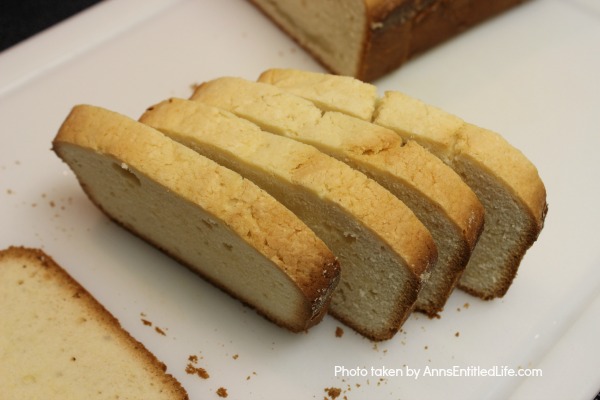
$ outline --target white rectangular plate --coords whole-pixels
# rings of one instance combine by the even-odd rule
[[[148,245],[112,223],[89,202],[66,166],[50,150],[51,141],[73,104],[87,103],[111,109],[136,118],[149,106],[171,96],[188,97],[194,84],[228,74],[254,80],[265,68],[286,67],[322,71],[318,65],[247,2],[239,0],[154,0],[142,2],[110,0],[5,52],[0,55],[0,208],[1,214],[0,249],[16,244],[42,248],[57,260],[121,321],[122,325],[159,357],[188,390],[191,398],[216,398],[219,387],[226,388],[231,399],[304,398],[328,398],[327,388],[339,388],[347,399],[395,399],[454,398],[466,399],[549,398],[591,399],[600,388],[599,324],[600,249],[597,231],[600,221],[597,202],[600,198],[600,117],[600,7],[595,1],[535,0],[502,15],[429,52],[375,83],[383,90],[401,90],[502,134],[536,164],[547,187],[550,210],[543,233],[524,259],[518,276],[505,298],[484,303],[459,291],[453,294],[440,320],[413,314],[396,338],[374,345],[330,317],[306,334],[290,334],[276,327]],[[192,354],[211,376],[207,380],[184,372]],[[507,376],[511,371],[528,374],[541,370],[542,377]],[[405,376],[379,376],[387,368]],[[336,370],[362,376],[336,376]],[[336,337],[336,327],[343,327],[343,337]]]

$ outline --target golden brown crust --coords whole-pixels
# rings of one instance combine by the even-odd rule
[[[175,398],[180,399],[188,399],[187,393],[178,381],[171,375],[166,373],[166,365],[160,361],[140,342],[135,339],[121,326],[119,321],[65,270],[48,255],[40,249],[29,248],[18,246],[12,246],[0,252],[0,268],[7,268],[7,261],[18,261],[28,268],[38,269],[44,272],[43,277],[49,284],[58,286],[67,293],[64,298],[74,299],[101,323],[103,327],[112,332],[114,336],[123,342],[123,349],[143,361],[147,369],[156,379],[160,381],[163,388]],[[96,372],[88,371],[90,375]],[[37,362],[32,359],[32,363]]]

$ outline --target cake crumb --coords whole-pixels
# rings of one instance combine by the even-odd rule
[[[470,305],[467,301],[466,304],[465,302],[463,306],[466,310],[467,309],[471,306]]]
[[[198,356],[196,355],[191,355],[188,357],[188,361],[189,361],[193,363],[197,363],[198,361]]]
[[[226,388],[220,387],[216,392],[218,396],[224,398],[228,397],[228,393]]]
[[[340,388],[336,388],[333,387],[329,388],[325,388],[324,390],[332,400],[333,400],[340,396],[341,392],[341,390]]]
[[[155,331],[160,334],[164,336],[166,336],[166,334],[164,330],[158,327],[155,327]]]
[[[208,379],[210,376],[207,371],[203,368],[193,366],[190,362],[186,367],[185,372],[191,375],[197,374],[200,378],[204,379]]]
[[[339,338],[343,336],[344,332],[344,330],[340,327],[336,327],[335,334],[335,336]]]
[[[152,322],[142,318],[141,320],[144,325],[147,326],[152,326]]]
[[[460,336],[460,332],[458,330],[455,334],[455,337],[459,337]]]
[[[237,360],[239,357],[239,355],[237,354],[235,354],[231,357],[235,360]]]

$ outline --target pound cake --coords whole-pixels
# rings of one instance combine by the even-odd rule
[[[89,199],[113,220],[189,267],[215,285],[247,304],[272,321],[294,332],[303,331],[320,321],[325,314],[333,291],[339,279],[339,264],[327,246],[303,223],[293,213],[247,179],[165,136],[158,131],[120,114],[102,108],[86,105],[74,106],[53,141],[53,150],[73,171]]]
[[[397,68],[409,59],[471,27],[524,1],[520,0],[430,0],[426,1],[404,0],[324,0],[316,1],[294,0],[250,0],[256,7],[332,73],[350,76],[366,81],[372,81]]]
[[[438,249],[438,260],[417,299],[416,309],[432,316],[438,315],[461,276],[483,227],[483,207],[473,192],[454,171],[414,141],[405,142],[393,131],[338,112],[323,112],[311,102],[269,84],[253,82],[238,78],[219,78],[201,85],[193,94],[192,98],[230,111],[257,124],[268,131],[309,144],[363,172],[386,188],[409,207],[430,231]]]
[[[263,74],[263,80],[296,94],[312,100],[324,109],[332,109],[358,116],[395,131],[404,139],[418,142],[454,169],[475,192],[485,208],[485,220],[483,232],[459,283],[460,288],[481,298],[488,299],[504,296],[517,273],[519,264],[527,251],[537,239],[543,227],[547,211],[546,190],[535,166],[518,150],[497,133],[466,122],[456,116],[397,91],[388,91],[382,98],[378,98],[373,85],[347,77],[292,70],[274,69]],[[346,105],[354,102],[359,105],[351,107]]]
[[[11,247],[0,252],[0,378],[1,396],[3,400],[44,399],[79,400],[84,399],[118,399],[177,400],[189,399],[187,393],[176,379],[166,372],[166,366],[121,327],[117,319],[50,257],[40,250],[20,247]]]
[[[330,314],[371,340],[385,340],[393,336],[413,309],[419,291],[436,259],[436,248],[429,232],[406,205],[381,186],[360,172],[308,145],[261,130],[258,126],[227,111],[198,102],[180,99],[170,99],[149,108],[140,121],[161,131],[172,138],[246,177],[271,194],[303,220],[329,247],[340,261],[342,272],[340,282],[333,295],[330,307]]]

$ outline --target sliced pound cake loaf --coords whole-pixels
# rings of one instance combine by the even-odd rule
[[[81,105],[73,108],[54,139],[53,149],[72,169],[88,197],[113,220],[167,253],[233,296],[253,307],[260,313],[276,323],[293,331],[302,331],[319,322],[326,312],[330,297],[339,279],[339,264],[327,246],[291,212],[264,191],[238,174],[217,164],[145,125],[117,113],[93,106]]]
[[[294,212],[326,243],[340,261],[342,271],[340,283],[333,296],[330,308],[331,314],[368,338],[375,340],[384,340],[392,337],[412,310],[423,280],[436,259],[436,249],[429,232],[405,205],[385,189],[358,171],[308,145],[263,131],[257,126],[226,111],[197,102],[179,99],[171,99],[150,108],[140,120],[204,155],[240,173],[270,193]]]
[[[307,100],[265,83],[259,83],[237,78],[221,78],[203,84],[194,92],[193,99],[226,109],[257,124],[266,130],[313,146],[361,171],[382,185],[407,205],[431,232],[438,250],[438,261],[418,297],[416,308],[432,316],[439,314],[460,278],[483,227],[483,207],[473,192],[454,171],[414,141],[405,142],[393,131],[338,112],[324,112]]]
[[[264,73],[261,80],[311,100],[323,108],[345,112],[365,119],[395,131],[404,139],[418,142],[454,169],[475,192],[485,208],[485,228],[459,283],[459,287],[472,294],[487,299],[504,296],[515,277],[520,263],[526,252],[536,240],[543,227],[547,211],[546,190],[535,166],[517,149],[495,132],[472,125],[453,115],[397,91],[386,92],[384,97],[378,99],[374,86],[351,78],[296,70],[274,69]]]
[[[165,372],[166,366],[122,328],[118,321],[88,292],[63,269],[41,250],[21,247],[11,247],[0,252],[0,376],[1,398],[5,400],[44,399],[78,400],[83,399],[115,399],[182,400],[188,398],[187,393],[175,378]]]

